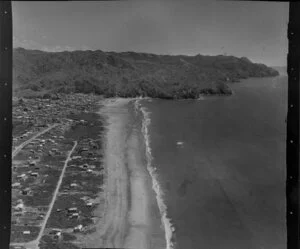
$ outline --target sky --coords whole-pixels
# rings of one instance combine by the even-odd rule
[[[12,2],[13,20],[13,46],[48,51],[80,50],[125,51],[145,52],[157,54],[212,55],[224,54],[240,57],[244,56],[255,62],[263,63],[272,66],[285,66],[288,48],[287,32],[288,16],[288,3],[272,2],[193,0],[130,0],[126,1],[102,1],[34,2],[18,1]]]

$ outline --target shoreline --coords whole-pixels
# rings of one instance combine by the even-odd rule
[[[168,210],[167,206],[164,199],[164,192],[161,187],[158,180],[158,176],[156,172],[156,167],[153,166],[153,160],[152,153],[149,131],[149,127],[151,120],[149,114],[150,114],[145,107],[141,107],[140,110],[143,116],[142,129],[146,150],[146,155],[147,161],[146,166],[148,173],[151,177],[152,181],[152,188],[155,193],[156,202],[159,210],[161,223],[163,227],[166,245],[165,246],[166,249],[176,249],[175,232],[175,228],[171,218],[169,217]],[[136,101],[136,110],[140,104]]]

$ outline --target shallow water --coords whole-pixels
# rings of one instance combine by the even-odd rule
[[[285,205],[285,137],[286,131],[285,121],[287,106],[287,77],[280,76],[275,78],[251,79],[232,85],[235,95],[228,97],[205,97],[200,100],[184,100],[180,101],[160,100],[143,100],[139,102],[150,112],[149,136],[152,158],[151,166],[157,168],[158,180],[164,194],[163,198],[167,206],[168,217],[174,222],[177,248],[234,249],[278,249],[286,248]]]

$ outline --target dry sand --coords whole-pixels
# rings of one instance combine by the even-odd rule
[[[100,247],[119,248],[128,248],[145,249],[152,248],[151,243],[151,232],[152,230],[149,215],[149,200],[154,197],[149,198],[149,176],[143,164],[143,160],[138,135],[139,130],[133,126],[127,104],[133,99],[121,99],[112,99],[104,100],[100,114],[107,116],[108,123],[105,141],[105,158],[104,162],[105,172],[104,190],[102,194],[105,200],[105,204],[100,206],[94,215],[103,216],[96,224],[96,230],[93,234],[85,235],[80,239],[80,246],[94,248]]]

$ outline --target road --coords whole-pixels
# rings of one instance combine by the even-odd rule
[[[43,130],[24,142],[15,148],[13,152],[12,153],[12,158],[13,158],[28,144],[43,134],[49,131],[59,125],[60,124],[55,124]]]
[[[65,172],[67,166],[69,161],[71,160],[71,156],[77,145],[77,141],[75,141],[73,146],[69,153],[68,154],[67,159],[66,159],[59,179],[55,190],[50,204],[48,210],[42,223],[41,226],[38,236],[36,239],[27,243],[13,243],[10,245],[19,246],[24,246],[28,249],[38,249],[40,240],[43,235],[46,225],[52,211],[55,201],[61,185]]]

